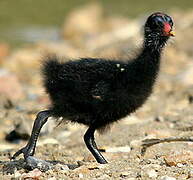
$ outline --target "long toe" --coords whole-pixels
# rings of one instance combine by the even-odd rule
[[[97,162],[101,164],[107,164],[108,162],[104,159],[98,159]]]
[[[13,155],[11,159],[17,159],[15,158],[21,154],[23,154],[25,159],[29,156],[33,154],[29,152],[30,148],[29,150],[28,146],[26,146],[24,147],[19,150]]]
[[[19,150],[10,158],[12,159],[16,159],[16,157],[23,153],[24,153],[24,148],[23,148]]]

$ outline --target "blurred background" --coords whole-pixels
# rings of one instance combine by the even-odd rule
[[[130,140],[135,140],[146,137],[162,137],[179,134],[176,128],[181,127],[191,126],[193,121],[193,48],[193,1],[171,0],[164,0],[160,1],[150,0],[146,1],[134,0],[100,0],[96,1],[86,0],[56,0],[52,1],[44,0],[0,0],[0,144],[1,142],[0,151],[4,153],[0,158],[0,165],[12,174],[13,168],[5,165],[9,155],[26,143],[31,131],[31,127],[38,111],[48,108],[49,100],[42,86],[40,68],[45,56],[49,54],[55,54],[65,60],[83,57],[96,57],[121,58],[125,59],[137,53],[143,41],[143,26],[146,19],[150,14],[156,11],[164,12],[168,14],[173,18],[176,37],[169,40],[168,44],[163,53],[161,70],[160,75],[153,94],[146,104],[138,111],[133,115],[112,128],[114,133],[110,133],[102,138],[101,144],[105,147],[109,147],[124,146],[130,144]],[[75,138],[74,134],[80,138],[84,133],[86,127],[66,125],[54,131],[56,125],[52,121],[42,130],[42,134],[47,135],[41,137],[37,153],[42,159],[61,159],[68,164],[82,159],[86,156],[86,161],[92,161],[81,139]],[[106,155],[110,161],[115,161],[122,157],[123,162],[129,156],[117,157],[108,153]],[[134,173],[140,165],[131,160],[129,166],[139,166],[132,172]],[[64,153],[61,155],[56,152],[59,148]],[[166,170],[162,169],[161,174],[165,171],[172,172],[170,168]],[[57,147],[49,146],[49,144],[57,144]],[[128,139],[120,137],[128,135]],[[143,123],[143,128],[137,125]],[[163,153],[168,151],[166,150],[161,149]],[[92,175],[88,173],[88,178]],[[57,156],[53,157],[55,152]],[[45,150],[48,154],[44,154]],[[59,177],[63,178],[63,174]]]
[[[98,3],[103,10],[104,16],[122,16],[126,18],[136,18],[155,11],[164,11],[166,12],[170,10],[182,10],[186,11],[191,9],[193,5],[193,1],[186,1],[164,0],[156,2],[152,0],[150,0],[143,4],[141,0],[130,1],[132,0],[121,0],[118,2],[115,0],[111,0],[110,2],[106,0],[93,1],[87,0],[73,0],[69,1],[65,0],[57,0],[49,2],[46,0],[41,0],[37,2],[32,0],[20,0],[16,1],[8,0],[0,0],[0,41],[8,43],[13,46],[36,42],[42,40],[49,40],[54,41],[61,40],[59,33],[61,32],[61,28],[63,24],[68,18],[69,13],[80,7],[92,2]]]

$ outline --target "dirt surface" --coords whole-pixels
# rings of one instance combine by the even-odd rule
[[[102,180],[113,179],[143,180],[148,179],[173,180],[193,179],[193,142],[183,142],[161,143],[148,148],[143,156],[141,155],[142,143],[143,139],[156,138],[164,138],[174,136],[183,137],[192,136],[193,116],[193,43],[192,33],[193,31],[193,12],[175,12],[170,13],[175,22],[176,38],[169,42],[163,55],[161,71],[152,95],[144,106],[135,113],[112,125],[110,129],[103,134],[96,133],[96,142],[109,163],[104,165],[97,164],[83,142],[83,136],[87,127],[75,124],[62,124],[57,127],[57,121],[51,118],[41,133],[37,146],[35,157],[49,162],[51,168],[48,170],[37,169],[29,170],[21,155],[17,160],[11,161],[9,159],[11,155],[26,144],[29,137],[32,125],[38,111],[48,108],[49,100],[42,87],[39,69],[41,63],[42,55],[54,53],[60,56],[71,57],[90,56],[94,57],[98,56],[103,57],[126,56],[132,52],[138,47],[141,42],[140,28],[142,28],[141,19],[132,20],[108,17],[102,19],[100,13],[97,25],[103,27],[96,29],[95,34],[88,34],[95,25],[90,21],[84,20],[90,24],[88,32],[83,32],[77,28],[76,36],[71,36],[66,28],[63,34],[64,42],[60,43],[53,43],[49,42],[36,44],[31,47],[10,51],[6,56],[1,58],[0,82],[10,82],[7,88],[0,88],[0,173],[1,179],[47,179],[51,180],[60,179],[98,179]],[[127,31],[127,27],[131,27],[131,31]],[[18,86],[11,87],[15,82]],[[89,15],[83,15],[83,17],[87,18]],[[71,27],[66,24],[63,27]],[[9,93],[12,88],[13,93]],[[2,76],[4,81],[1,81]],[[115,38],[115,31],[117,34]]]

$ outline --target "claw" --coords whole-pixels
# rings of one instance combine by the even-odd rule
[[[22,149],[24,148],[21,149],[14,154],[11,158],[11,159],[15,160],[13,159],[17,159],[15,158],[20,155],[22,152],[23,154]]]
[[[17,159],[15,158],[21,154],[24,154],[24,157],[25,159],[32,154],[28,153],[29,148],[27,147],[29,146],[26,146],[22,148],[15,153],[11,158],[12,159]]]
[[[52,111],[50,110],[44,110],[46,111],[42,111],[38,113],[34,122],[33,129],[32,127],[32,132],[29,140],[26,146],[21,149],[14,154],[11,159],[14,159],[21,154],[25,155],[24,156],[24,158],[27,162],[29,156],[33,156],[35,152],[36,144],[40,131],[43,125],[47,122],[49,116],[50,117],[52,115]]]
[[[24,154],[24,158],[26,163],[25,168],[29,170],[31,170],[37,168],[42,171],[46,171],[52,168],[53,166],[52,164],[46,161],[38,159],[34,157],[33,158],[33,153],[34,151],[31,152],[30,148],[27,146],[24,147],[16,152],[11,158],[11,160],[16,159],[16,157],[20,155],[20,154]]]

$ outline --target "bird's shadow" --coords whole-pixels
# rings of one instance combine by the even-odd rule
[[[77,168],[81,166],[77,164],[67,164],[61,161],[48,161],[40,160],[43,165],[40,167],[30,166],[32,165],[28,163],[23,159],[22,158],[18,160],[6,161],[0,161],[0,165],[2,165],[2,167],[0,171],[5,175],[13,174],[18,170],[25,169],[23,170],[29,171],[34,169],[37,168],[42,171],[44,172],[55,167],[58,163],[59,164],[63,166],[67,166],[68,169],[72,170]]]

